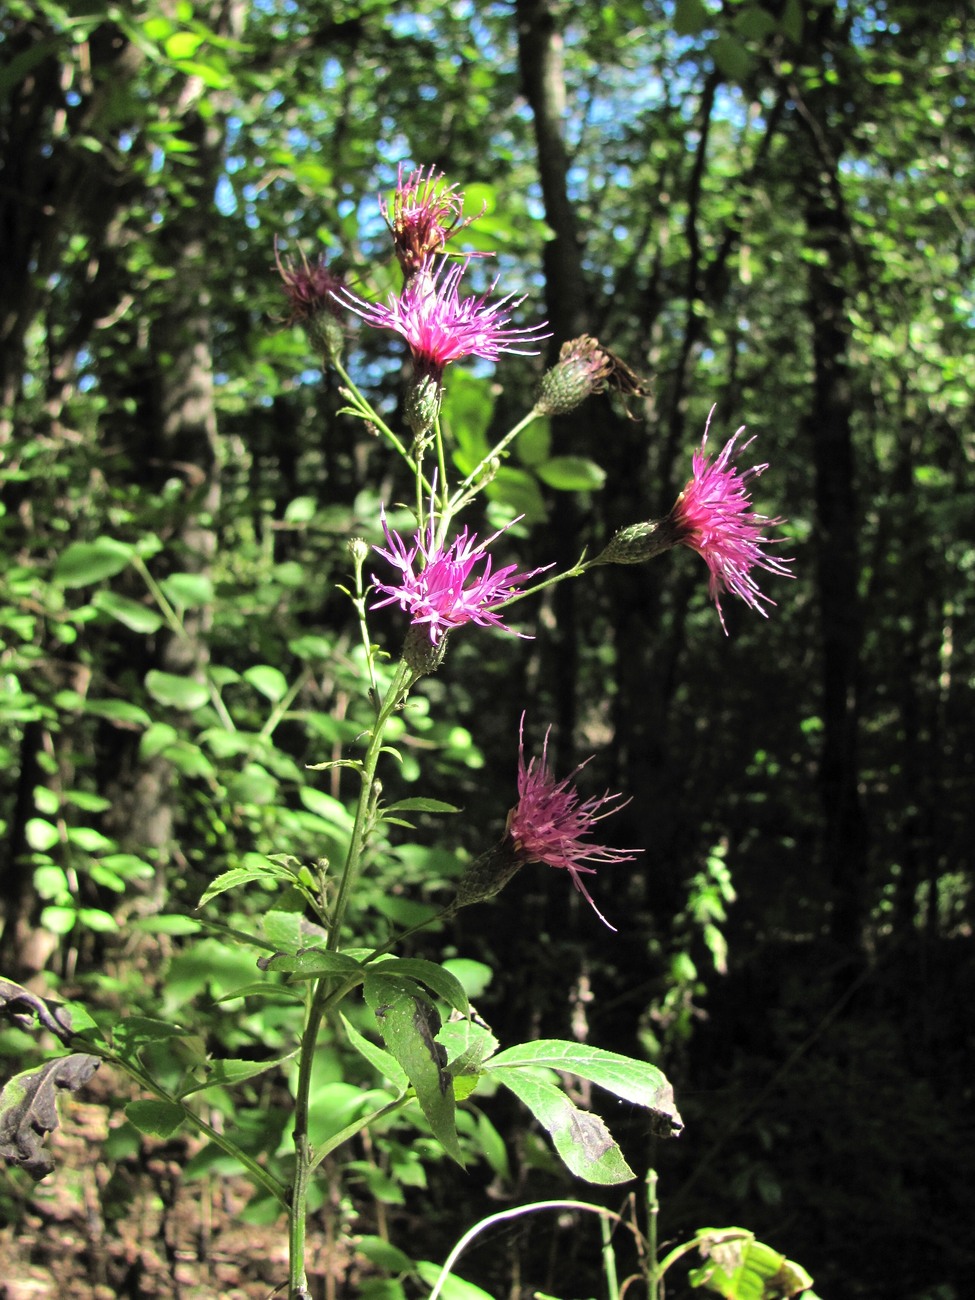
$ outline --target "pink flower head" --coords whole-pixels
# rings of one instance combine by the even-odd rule
[[[504,529],[476,545],[476,534],[469,534],[466,528],[445,548],[436,542],[433,512],[426,529],[416,531],[413,547],[408,548],[401,537],[389,527],[383,510],[382,525],[389,549],[374,547],[376,551],[401,572],[401,580],[395,585],[373,580],[376,588],[386,596],[372,608],[396,603],[411,615],[412,624],[428,624],[431,644],[436,645],[447,631],[470,622],[511,632],[495,610],[513,597],[521,594],[521,584],[544,570],[538,569],[518,575],[514,564],[494,571],[487,549]],[[478,576],[473,572],[482,562],[484,567]]]
[[[457,186],[446,186],[444,174],[431,167],[425,170],[421,167],[410,172],[404,179],[401,167],[391,207],[381,198],[379,204],[381,213],[392,235],[397,256],[407,283],[421,271],[428,257],[443,252],[448,240],[474,221],[475,217],[463,218],[463,194],[457,192]]]
[[[524,713],[519,728],[518,805],[509,812],[506,831],[523,863],[540,862],[569,870],[576,889],[584,896],[604,924],[615,930],[598,909],[581,877],[583,873],[595,873],[594,864],[633,861],[636,852],[591,843],[588,839],[596,822],[622,807],[617,801],[623,796],[608,793],[582,800],[572,784],[575,777],[590,760],[581,764],[566,778],[557,782],[549,769],[547,751],[550,729],[546,733],[540,760],[534,757],[525,765],[523,743]]]
[[[335,296],[374,327],[398,332],[407,342],[412,352],[416,377],[429,376],[440,384],[446,364],[473,355],[493,362],[502,353],[534,354],[538,350],[524,345],[536,343],[548,336],[541,326],[525,329],[510,328],[505,305],[516,308],[524,299],[512,300],[510,294],[489,306],[486,296],[459,297],[458,284],[471,259],[453,265],[445,256],[435,271],[433,260],[427,259],[419,272],[409,281],[400,294],[390,295],[386,304],[368,304],[347,291]]]
[[[300,249],[300,263],[291,258],[282,259],[275,245],[275,261],[282,280],[291,311],[287,324],[306,324],[324,311],[337,318],[341,315],[333,293],[344,289],[343,279],[327,267],[323,255],[310,265],[304,252]]]
[[[712,407],[700,449],[693,454],[692,477],[683,489],[666,522],[672,530],[676,544],[686,545],[702,556],[710,570],[709,593],[716,605],[723,628],[727,632],[719,599],[724,592],[732,592],[763,615],[768,616],[761,602],[772,605],[776,603],[760,591],[752,573],[756,567],[784,577],[796,576],[785,567],[793,561],[770,556],[762,548],[785,540],[766,537],[763,530],[785,522],[780,518],[771,518],[752,511],[748,485],[769,466],[763,463],[740,472],[732,463],[736,442],[745,427],[739,429],[714,460],[705,452]],[[751,444],[751,439],[737,450],[742,451]]]

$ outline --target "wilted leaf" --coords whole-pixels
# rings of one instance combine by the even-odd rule
[[[0,1009],[23,1029],[29,1029],[34,1018],[66,1045],[75,1033],[92,1025],[90,1017],[85,1016],[85,1022],[80,1025],[73,1009],[61,1003],[49,1002],[11,981],[0,978]]]
[[[85,1084],[100,1064],[99,1058],[88,1054],[77,1053],[45,1063],[39,1067],[22,1073],[9,1080],[0,1094],[0,1157],[22,1168],[35,1181],[39,1181],[54,1170],[53,1158],[43,1145],[47,1133],[54,1131],[59,1123],[56,1100],[58,1089],[76,1090]]]

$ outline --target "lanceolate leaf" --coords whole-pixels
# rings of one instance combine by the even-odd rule
[[[492,1068],[491,1075],[513,1092],[528,1108],[549,1133],[557,1151],[571,1172],[594,1184],[615,1184],[632,1179],[634,1175],[605,1124],[599,1116],[577,1108],[558,1086],[541,1078],[533,1071],[512,1067]]]
[[[385,975],[376,970],[367,975],[364,987],[366,1000],[375,1015],[377,1026],[387,1048],[406,1073],[416,1093],[418,1101],[436,1137],[448,1154],[460,1164],[464,1164],[457,1136],[455,1118],[455,1103],[451,1078],[446,1069],[446,1051],[434,1038],[441,1025],[435,1009],[413,980]]]
[[[648,1109],[652,1115],[652,1127],[656,1136],[677,1136],[683,1128],[683,1123],[676,1109],[672,1087],[661,1071],[648,1063],[637,1061],[619,1054],[569,1041],[557,1040],[539,1040],[503,1050],[489,1062],[487,1067],[491,1072],[500,1067],[522,1066],[547,1067],[577,1075],[597,1084],[622,1099]]]
[[[370,1041],[360,1034],[346,1017],[341,1018],[351,1045],[385,1078],[394,1084],[401,1094],[405,1093],[409,1085],[409,1078],[394,1056]]]
[[[59,1122],[56,1100],[58,1089],[76,1090],[84,1085],[101,1063],[99,1058],[88,1054],[75,1053],[46,1063],[39,1067],[22,1073],[9,1080],[0,1093],[0,1157],[22,1168],[36,1182],[54,1170],[54,1159],[43,1145],[46,1135],[56,1129]]]

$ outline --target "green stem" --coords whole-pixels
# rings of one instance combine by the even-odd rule
[[[170,603],[140,556],[136,555],[132,561],[133,566],[141,576],[170,629],[177,638],[185,643],[190,643],[192,639]],[[229,732],[236,732],[237,728],[215,685],[204,672],[204,679],[211,703],[225,729]]]
[[[331,363],[345,384],[344,394],[351,404],[349,409],[350,413],[372,424],[414,471],[417,467],[412,456],[404,444],[362,394],[339,361],[335,360]]]
[[[612,1245],[612,1227],[609,1219],[605,1216],[600,1216],[600,1228],[604,1274],[606,1281],[608,1300],[619,1300],[619,1290],[615,1256]]]
[[[453,515],[475,495],[469,491],[485,471],[492,461],[500,457],[514,439],[539,416],[539,412],[534,408],[515,425],[502,438],[482,459],[464,480],[447,505],[446,514]]]
[[[352,986],[346,981],[335,988],[333,977],[323,976],[316,981],[310,997],[300,1048],[294,1115],[295,1168],[289,1210],[289,1274],[290,1300],[301,1300],[307,1294],[304,1264],[308,1185],[313,1170],[325,1153],[313,1154],[308,1135],[311,1082],[318,1037],[326,1010],[337,1003]],[[375,808],[375,775],[387,723],[400,704],[411,675],[407,665],[400,661],[376,719],[360,774],[361,788],[345,864],[331,918],[327,948],[333,951],[339,947],[345,911],[359,872],[362,853]]]
[[[108,1064],[128,1075],[143,1089],[153,1094],[160,1100],[181,1108],[187,1122],[209,1138],[218,1147],[240,1163],[257,1183],[263,1187],[282,1205],[287,1205],[287,1195],[285,1187],[268,1171],[258,1164],[231,1139],[214,1128],[200,1116],[187,1107],[186,1103],[155,1082],[150,1076],[134,1065],[110,1052],[98,1050],[97,1046],[85,1043],[85,1051],[96,1052]]]
[[[651,1168],[647,1173],[648,1253],[648,1281],[647,1289],[650,1300],[657,1300],[660,1290],[660,1284],[664,1269],[658,1266],[658,1225],[659,1203],[657,1195],[657,1172]]]

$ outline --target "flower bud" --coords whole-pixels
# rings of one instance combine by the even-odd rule
[[[300,324],[314,349],[321,355],[327,364],[341,359],[344,343],[344,333],[341,323],[341,308],[333,295],[334,291],[344,287],[342,279],[326,267],[323,258],[311,265],[302,251],[300,264],[290,259],[283,262],[275,249],[276,264],[283,282],[290,309],[287,324]]]
[[[439,415],[442,398],[442,389],[438,380],[430,375],[422,374],[415,377],[406,396],[404,414],[404,419],[418,440],[424,440],[432,429]]]
[[[347,548],[351,557],[356,563],[361,565],[368,556],[370,552],[370,548],[364,539],[357,537],[351,537],[347,543]]]
[[[618,530],[606,547],[591,563],[625,565],[642,563],[675,546],[680,541],[669,519],[657,522],[651,521],[631,525]]]

